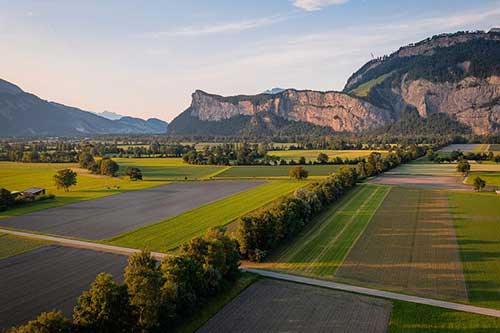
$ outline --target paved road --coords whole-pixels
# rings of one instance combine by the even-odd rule
[[[318,286],[331,289],[340,290],[384,298],[398,300],[427,305],[449,309],[453,310],[466,312],[495,317],[500,317],[500,310],[491,309],[468,305],[420,297],[373,289],[355,286],[339,283],[314,279],[292,275],[256,269],[246,268],[245,271],[258,274],[266,277]]]
[[[29,238],[42,240],[55,243],[66,246],[78,248],[82,248],[99,251],[112,253],[125,255],[129,256],[135,253],[140,252],[140,250],[136,249],[129,248],[96,243],[77,240],[51,236],[30,233],[26,232],[16,231],[5,229],[0,229],[0,233],[10,234],[11,235]],[[152,252],[151,255],[157,259],[161,259],[165,258],[169,256],[168,254],[156,252]]]
[[[187,182],[170,184],[142,190],[132,191],[120,194],[44,210],[24,215],[0,219],[0,226],[64,236],[94,240],[106,239],[146,225],[164,220],[208,203],[252,188],[265,183],[261,181],[206,181],[204,182]]]

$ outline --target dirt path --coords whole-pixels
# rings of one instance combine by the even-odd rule
[[[500,318],[500,310],[486,308],[463,304],[444,301],[432,299],[379,290],[339,283],[328,281],[314,279],[287,274],[278,273],[274,272],[255,269],[244,269],[245,271],[261,275],[265,277],[289,281],[338,290],[385,298],[427,305],[454,310]]]
[[[65,246],[78,248],[82,248],[99,251],[118,254],[126,255],[128,256],[141,251],[141,250],[129,248],[96,243],[77,240],[46,235],[36,234],[26,232],[16,231],[5,229],[0,229],[0,233],[3,233],[23,237],[42,240],[47,241]],[[163,253],[155,252],[151,252],[152,256],[158,259],[162,259],[167,257],[170,255]]]

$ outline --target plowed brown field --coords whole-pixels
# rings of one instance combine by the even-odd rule
[[[219,312],[202,327],[198,332],[351,332],[355,333],[372,332],[386,332],[391,313],[392,304],[385,300],[288,282],[264,279],[253,284]]]

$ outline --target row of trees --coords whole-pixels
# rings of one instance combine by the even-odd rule
[[[237,242],[226,236],[223,229],[212,229],[203,237],[195,238],[181,248],[179,255],[166,258],[160,265],[149,253],[144,251],[131,256],[124,273],[125,279],[124,284],[116,283],[110,274],[102,273],[98,275],[88,290],[79,297],[73,312],[73,320],[65,319],[61,312],[45,313],[27,324],[10,330],[11,333],[44,332],[97,332],[101,333],[128,332],[163,332],[168,331],[191,316],[205,302],[233,282],[239,275],[239,256]]]
[[[425,155],[425,148],[413,145],[405,149],[399,149],[384,156],[375,152],[371,153],[367,159],[359,162],[356,168],[344,166],[335,174],[321,181],[312,184],[280,199],[272,205],[260,211],[241,217],[238,223],[237,237],[240,248],[240,252],[243,257],[253,261],[262,261],[268,253],[282,242],[292,238],[298,233],[324,208],[336,201],[360,179],[376,175],[399,165]],[[289,174],[299,180],[301,167],[297,167]]]
[[[190,164],[226,165],[234,164],[239,165],[250,165],[268,163],[267,158],[267,144],[252,144],[242,143],[240,144],[232,144],[218,145],[211,147],[207,146],[201,151],[193,149],[183,155],[183,160]],[[264,159],[267,161],[262,161]]]
[[[459,150],[455,150],[450,153],[445,155],[436,153],[432,151],[428,152],[427,156],[429,160],[438,163],[450,163],[461,159],[475,161],[491,161],[496,163],[500,163],[500,154],[495,155],[493,152],[483,153],[477,153],[471,152],[465,153]]]

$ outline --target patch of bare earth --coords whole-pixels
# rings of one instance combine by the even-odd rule
[[[370,183],[388,185],[395,185],[413,187],[419,187],[450,190],[472,191],[472,187],[462,183],[460,177],[442,176],[432,176],[410,175],[404,175],[392,174],[390,175],[382,175],[370,180]]]
[[[202,327],[198,332],[357,332],[386,332],[391,313],[392,306],[390,302],[380,299],[356,295],[343,292],[270,279],[263,279],[253,284],[219,312]]]
[[[339,279],[397,291],[425,296],[438,297],[460,300],[467,300],[467,293],[452,218],[449,212],[448,199],[445,192],[397,187],[392,189],[363,234],[337,271],[335,277]]]

